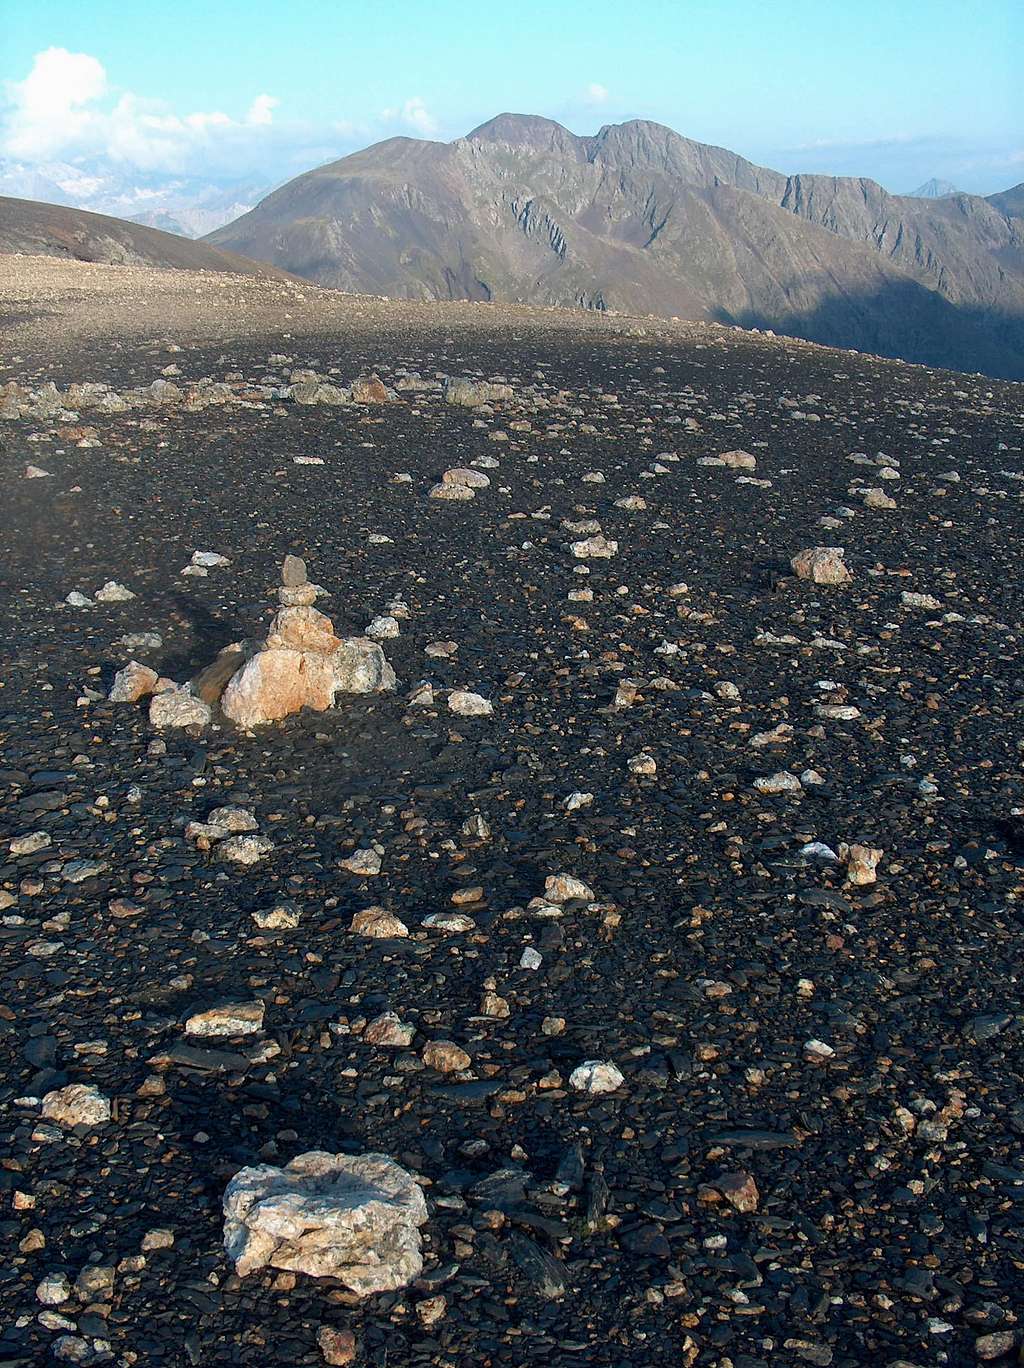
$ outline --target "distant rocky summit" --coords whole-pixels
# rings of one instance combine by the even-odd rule
[[[961,193],[955,185],[948,181],[932,177],[914,190],[906,192],[907,198],[938,199]]]
[[[646,313],[769,329],[814,341],[1011,378],[1024,377],[1024,230],[1002,202],[961,194],[938,198],[895,197],[871,180],[810,175],[787,176],[755,165],[728,150],[687,140],[664,126],[640,120],[604,127],[592,137],[579,137],[548,118],[503,114],[450,144],[397,137],[301,175],[204,240],[343,290],[414,299],[460,298]]]

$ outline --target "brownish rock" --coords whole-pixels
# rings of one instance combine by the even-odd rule
[[[389,402],[389,398],[386,388],[380,378],[375,373],[368,377],[361,377],[352,382],[351,389],[353,402],[365,404],[377,404]]]
[[[332,705],[336,688],[335,675],[330,657],[292,649],[265,649],[254,656],[232,677],[222,697],[222,708],[227,717],[242,726],[251,726],[282,719],[300,711],[305,705],[321,712]]]
[[[356,1355],[356,1341],[352,1331],[345,1329],[336,1329],[322,1325],[317,1332],[317,1342],[324,1362],[337,1368],[354,1363]]]
[[[108,697],[111,702],[137,702],[140,698],[153,694],[157,686],[158,678],[156,671],[136,661],[132,660],[116,674]]]
[[[721,1174],[714,1185],[733,1209],[742,1213],[756,1212],[759,1204],[760,1194],[753,1175],[745,1171],[735,1171]]]
[[[241,643],[233,643],[221,650],[213,661],[196,674],[190,682],[192,692],[204,702],[212,707],[219,702],[230,679],[243,666],[245,659],[245,650]]]
[[[844,585],[852,582],[853,577],[844,560],[845,552],[842,547],[808,547],[791,557],[791,568],[798,578],[822,585]]]
[[[332,621],[311,605],[282,607],[275,616],[267,636],[266,649],[288,648],[299,651],[330,655],[341,646],[341,641],[335,636]]]
[[[454,1042],[441,1040],[427,1042],[422,1049],[421,1056],[426,1065],[442,1073],[457,1072],[467,1069],[471,1063],[470,1056]]]

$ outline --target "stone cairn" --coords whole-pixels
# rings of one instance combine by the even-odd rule
[[[240,644],[228,647],[192,686],[201,697],[216,689],[218,680],[229,674],[220,700],[223,714],[236,723],[248,727],[281,719],[308,707],[320,712],[332,706],[338,693],[361,694],[394,690],[397,680],[378,643],[364,637],[338,638],[331,620],[313,606],[318,591],[308,580],[305,561],[290,554],[284,560],[278,598],[280,606],[265,640],[255,646]]]
[[[279,720],[308,707],[320,712],[332,706],[338,694],[365,694],[395,690],[398,681],[379,644],[367,637],[337,637],[331,620],[312,606],[320,590],[308,581],[304,560],[289,554],[284,561],[278,597],[280,607],[264,640],[235,642],[221,650],[213,662],[185,684],[179,684],[132,660],[116,676],[109,697],[114,702],[133,702],[150,695],[149,719],[155,727],[206,727],[218,703],[226,717],[242,726],[250,727]]]

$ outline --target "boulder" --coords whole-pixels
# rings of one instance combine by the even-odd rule
[[[448,701],[449,710],[459,715],[466,716],[490,716],[493,712],[493,706],[490,701],[475,692],[464,690],[454,690],[449,694]]]
[[[269,838],[259,835],[244,834],[231,836],[221,841],[217,847],[218,857],[229,862],[245,866],[253,866],[274,850],[273,842]]]
[[[409,934],[408,927],[396,916],[379,906],[373,906],[357,912],[353,917],[350,926],[350,932],[370,938],[385,939],[406,938]]]
[[[467,378],[448,377],[444,386],[444,396],[447,403],[464,407],[473,407],[510,400],[513,396],[512,386],[502,383],[480,382],[471,381]]]
[[[852,582],[853,577],[844,560],[845,548],[820,546],[807,548],[794,555],[791,560],[791,568],[798,578],[822,585],[844,585]]]
[[[390,396],[384,384],[376,373],[366,377],[360,377],[351,384],[351,397],[354,402],[362,404],[377,404],[389,402]]]
[[[605,1061],[589,1060],[576,1067],[570,1075],[570,1084],[575,1090],[594,1094],[615,1091],[624,1084],[624,1076],[614,1063]]]
[[[593,902],[596,898],[592,888],[581,880],[569,874],[557,874],[546,877],[544,897],[547,902],[558,905],[573,901]]]
[[[42,1117],[67,1126],[85,1125],[98,1126],[110,1121],[112,1113],[110,1101],[94,1085],[72,1084],[47,1093],[42,1100]]]
[[[283,1168],[263,1164],[241,1169],[228,1184],[223,1199],[225,1249],[239,1278],[266,1267],[336,1279],[358,1296],[397,1290],[411,1282],[422,1270],[420,1229],[428,1218],[423,1190],[410,1173],[380,1153],[358,1156],[312,1151],[298,1155]]]
[[[386,658],[379,644],[365,637],[343,638],[332,659],[337,692],[361,694],[393,691],[398,686],[394,671]]]
[[[607,559],[612,557],[618,552],[618,543],[614,540],[605,537],[602,533],[570,543],[570,550],[574,558],[582,560],[591,559]]]
[[[428,497],[435,500],[452,501],[469,501],[475,497],[474,490],[468,486],[451,482],[443,481],[432,486],[428,493]]]
[[[725,452],[718,458],[724,466],[735,469],[752,470],[756,469],[756,459],[754,455],[743,450],[738,449]]]
[[[305,561],[301,558],[290,553],[285,556],[282,566],[282,587],[299,588],[307,583],[307,569]]]
[[[884,855],[882,850],[856,843],[840,847],[840,856],[846,859],[847,869],[846,877],[848,883],[855,886],[863,886],[875,883],[877,878],[876,868]]]
[[[332,706],[337,689],[331,657],[303,652],[295,649],[281,648],[260,651],[244,664],[229,682],[222,696],[221,704],[224,714],[239,725],[249,727],[283,719],[308,706],[320,712]]]
[[[115,675],[108,697],[111,702],[135,702],[143,697],[153,694],[157,684],[158,676],[155,670],[136,661],[132,660]]]
[[[454,1042],[446,1040],[435,1040],[426,1042],[421,1052],[421,1058],[426,1066],[440,1073],[460,1072],[469,1068],[471,1063],[470,1056]]]
[[[281,648],[314,653],[327,656],[333,653],[340,644],[330,619],[310,605],[288,606],[280,608],[271,624],[266,640],[265,649],[271,651]]]
[[[263,1029],[265,1005],[262,1001],[257,1000],[249,1002],[233,1003],[211,1008],[191,1015],[185,1025],[186,1034],[198,1037],[234,1037],[259,1033]]]
[[[149,712],[149,722],[157,728],[175,728],[191,726],[205,727],[211,721],[212,713],[209,705],[195,695],[188,686],[175,686],[152,695]]]
[[[368,1023],[363,1035],[364,1042],[373,1045],[397,1048],[411,1045],[416,1033],[416,1028],[413,1024],[402,1022],[396,1013],[387,1011]]]
[[[490,487],[490,479],[481,471],[469,468],[455,467],[445,471],[442,476],[442,483],[460,485],[472,489],[482,489]]]

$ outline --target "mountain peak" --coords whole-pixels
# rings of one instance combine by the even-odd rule
[[[558,122],[538,115],[528,115],[504,112],[481,124],[466,135],[465,141],[485,143],[502,143],[514,146],[521,146],[540,151],[555,149],[561,150],[580,141],[573,133]]]
[[[957,187],[948,181],[935,178],[931,178],[915,189],[905,194],[907,198],[938,199],[961,193]]]

